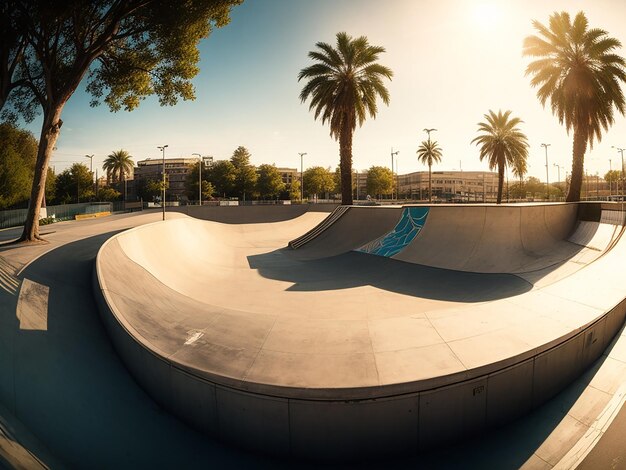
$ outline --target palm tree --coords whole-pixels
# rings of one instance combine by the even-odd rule
[[[337,41],[336,49],[324,42],[317,42],[317,50],[309,52],[308,57],[317,62],[299,71],[298,80],[309,79],[300,94],[301,103],[312,97],[308,110],[314,110],[315,119],[321,116],[322,124],[329,122],[331,138],[339,139],[342,204],[347,205],[352,204],[352,141],[357,122],[361,127],[368,114],[375,119],[378,110],[376,101],[379,95],[385,104],[389,104],[389,93],[383,82],[383,78],[391,79],[393,72],[388,68],[377,63],[379,54],[386,51],[383,47],[370,45],[366,37],[362,36],[354,39],[343,31],[336,35]]]
[[[418,159],[422,164],[428,165],[429,171],[429,202],[432,202],[432,164],[441,162],[442,150],[438,145],[437,141],[430,141],[430,135],[427,141],[423,141],[417,151]]]
[[[113,152],[107,156],[103,164],[103,169],[107,172],[107,176],[112,175],[114,180],[120,183],[126,179],[126,175],[131,171],[134,165],[132,159],[133,157],[125,150],[121,149]],[[124,200],[126,200],[126,194],[124,190]]]
[[[626,82],[625,60],[614,52],[622,44],[616,39],[609,37],[607,32],[601,29],[589,29],[587,17],[580,11],[572,22],[567,12],[555,13],[549,17],[549,28],[535,20],[532,24],[539,34],[527,37],[524,41],[524,55],[537,58],[528,65],[525,75],[532,75],[531,86],[538,87],[537,96],[543,106],[549,100],[552,111],[558,119],[560,124],[564,123],[567,131],[573,130],[573,157],[570,189],[566,201],[579,201],[587,143],[591,149],[596,138],[599,143],[602,132],[614,123],[614,107],[623,115],[625,111],[624,96],[620,87],[620,81]]]
[[[527,137],[516,126],[524,121],[516,117],[510,118],[511,113],[510,109],[504,113],[500,110],[497,114],[490,110],[488,114],[483,115],[487,121],[478,123],[478,131],[483,133],[471,141],[480,146],[480,161],[487,157],[490,170],[498,168],[498,185],[497,204],[501,203],[505,169],[507,165],[513,167],[514,172],[525,170],[528,153],[528,146]]]

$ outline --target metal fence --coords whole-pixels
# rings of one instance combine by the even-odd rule
[[[89,214],[101,212],[113,212],[113,203],[105,202],[97,203],[83,203],[48,206],[39,215],[52,218],[58,221],[72,219],[79,214]],[[24,225],[27,215],[27,209],[18,209],[14,210],[0,211],[0,229],[5,228]]]

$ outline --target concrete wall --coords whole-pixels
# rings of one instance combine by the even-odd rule
[[[378,398],[356,399],[350,396],[350,391],[340,389],[328,394],[328,399],[312,399],[296,398],[284,387],[266,387],[267,393],[251,393],[244,390],[246,383],[235,386],[208,379],[158,353],[132,335],[126,328],[121,316],[108,302],[99,278],[96,264],[93,277],[93,289],[102,319],[119,354],[138,383],[162,406],[189,424],[213,437],[248,449],[276,455],[317,460],[357,460],[388,455],[413,454],[436,445],[475,435],[491,427],[499,426],[527,413],[558,393],[599,357],[624,322],[626,314],[626,300],[608,308],[591,323],[581,326],[559,341],[553,341],[549,349],[538,348],[534,354],[496,370],[464,380],[460,375],[457,381],[443,387],[431,388],[423,382],[404,384],[402,393],[395,392],[393,387],[371,392]]]
[[[283,221],[295,218],[307,212],[332,212],[339,204],[322,203],[322,204],[267,205],[233,206],[182,206],[171,210],[177,212],[183,213],[192,217],[203,220],[208,220],[230,224],[240,224]]]

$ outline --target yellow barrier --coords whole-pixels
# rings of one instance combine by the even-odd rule
[[[78,214],[75,216],[75,220],[81,220],[98,218],[107,216],[111,215],[111,211],[104,211],[106,212],[101,212],[86,214]]]

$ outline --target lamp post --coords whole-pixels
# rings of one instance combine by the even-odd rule
[[[90,160],[90,172],[92,179],[92,186],[93,184],[93,173],[92,166],[94,154],[90,155],[84,155],[85,158],[89,158]],[[97,194],[96,195],[97,197]]]
[[[300,152],[299,154],[301,161],[301,203],[303,203],[303,157],[308,154],[305,152]]]
[[[162,146],[157,146],[158,149],[162,151],[162,220],[165,221],[165,203],[166,191],[165,184],[166,180],[165,175],[165,150],[168,146],[169,145],[166,145]]]
[[[202,203],[202,158],[200,154],[198,153],[193,153],[192,156],[196,154],[199,158],[199,204],[201,207]]]
[[[609,168],[610,166],[609,175],[608,181],[609,183],[609,199],[612,195],[612,162],[610,158],[609,160]]]
[[[548,153],[548,148],[551,144],[542,143],[541,146],[545,148],[546,168],[546,182],[547,198],[548,203],[549,201],[549,180]]]
[[[613,146],[610,148],[615,148],[619,153],[620,151],[621,159],[621,173],[620,178],[622,182],[622,195],[623,197],[624,189],[624,164],[623,153],[626,149]],[[618,189],[618,194],[619,192],[619,187]]]
[[[392,146],[391,151],[391,165],[392,179],[392,183],[394,179],[394,155],[398,155],[399,153],[399,151],[394,152]],[[392,184],[392,189],[391,198],[392,200],[394,199],[393,182]]]

